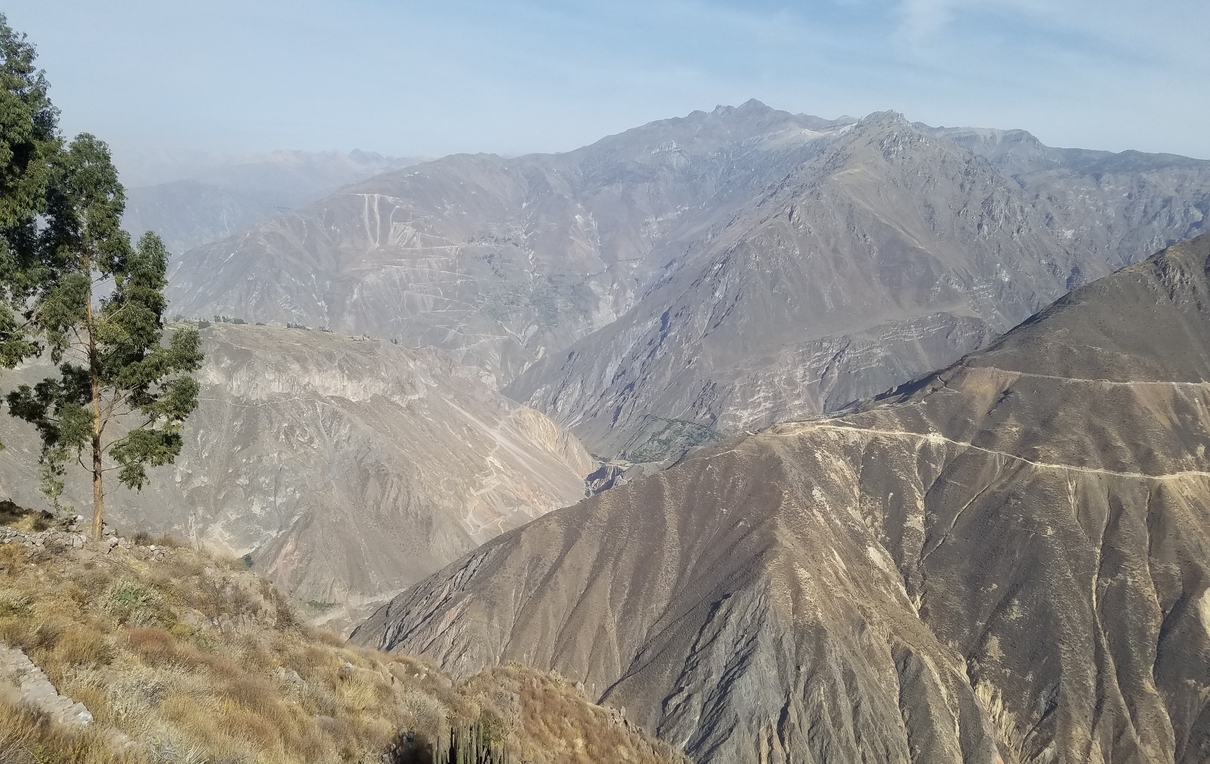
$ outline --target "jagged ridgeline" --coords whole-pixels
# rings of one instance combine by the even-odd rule
[[[975,764],[1126,762],[1204,764],[1210,758],[1210,236],[1203,235],[1079,289],[978,354],[847,416],[781,425],[696,452],[666,471],[608,491],[496,539],[404,593],[354,633],[353,642],[429,657],[459,675],[511,659],[582,681],[589,697],[627,709],[630,718],[704,764],[756,764],[816,761]]]

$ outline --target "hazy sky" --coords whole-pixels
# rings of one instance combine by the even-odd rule
[[[36,44],[66,131],[90,130],[126,152],[162,148],[225,152],[356,147],[390,154],[435,156],[458,151],[519,152],[565,150],[652,120],[757,98],[778,108],[830,117],[892,108],[927,124],[1023,127],[1052,145],[1175,152],[1210,159],[1210,45],[1210,4],[1204,0],[820,0],[816,2],[611,0],[443,0],[425,3],[390,0],[112,0],[17,0],[6,5],[9,22]]]

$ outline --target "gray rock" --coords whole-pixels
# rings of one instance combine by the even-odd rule
[[[85,706],[59,694],[44,674],[21,650],[0,645],[0,696],[14,703],[25,703],[45,714],[55,723],[71,726],[86,726],[92,723],[93,717]]]

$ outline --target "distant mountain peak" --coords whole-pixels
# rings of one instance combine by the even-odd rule
[[[763,114],[777,111],[757,99],[752,98],[737,107],[720,105],[715,108],[714,113],[718,114],[729,113],[756,113]]]
[[[908,127],[912,126],[903,113],[892,110],[885,110],[871,113],[857,122],[859,126],[872,125],[895,125]]]

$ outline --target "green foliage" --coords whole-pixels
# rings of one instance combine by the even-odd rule
[[[40,334],[59,373],[32,386],[23,385],[7,397],[11,414],[34,424],[42,438],[43,489],[58,503],[67,464],[91,450],[94,487],[94,535],[100,535],[103,473],[114,469],[121,484],[138,490],[147,482],[146,468],[171,463],[181,450],[181,425],[196,406],[198,385],[189,375],[201,365],[200,337],[195,327],[176,328],[166,343],[164,325],[167,250],[158,237],[148,232],[134,247],[120,225],[126,197],[105,143],[84,133],[65,146],[57,127],[58,114],[48,99],[45,75],[34,67],[35,49],[0,16],[0,366],[11,367],[42,350]],[[113,291],[103,298],[101,285]]]
[[[509,759],[503,726],[496,720],[486,716],[469,725],[451,727],[448,745],[438,745],[433,760],[439,764],[508,764]]]
[[[58,114],[48,98],[48,86],[43,72],[35,68],[35,48],[10,28],[4,16],[0,13],[0,366],[11,368],[40,350],[28,329],[27,301],[46,274],[40,260],[39,222],[47,214],[47,196],[53,172],[53,161],[62,147],[57,126]]]
[[[74,459],[84,465],[83,452],[91,450],[94,478],[99,482],[102,473],[116,468],[120,484],[140,490],[147,480],[146,468],[171,463],[181,450],[180,426],[196,406],[198,385],[188,374],[199,367],[202,359],[198,329],[188,326],[175,329],[164,343],[164,323],[167,250],[157,235],[146,233],[134,248],[119,225],[125,198],[105,144],[87,134],[77,137],[55,162],[55,173],[48,195],[48,221],[43,232],[44,262],[50,274],[34,299],[34,325],[42,331],[60,373],[33,386],[23,385],[8,396],[11,414],[34,424],[42,438],[43,490],[57,503],[67,464]],[[98,301],[93,286],[112,282],[113,293]],[[125,431],[118,437],[107,436],[114,429]]]
[[[120,623],[143,627],[155,626],[170,627],[176,622],[176,616],[166,603],[158,591],[134,579],[123,578],[113,582],[106,592],[102,602],[103,608]]]
[[[650,416],[646,420],[648,425],[647,436],[642,442],[625,452],[625,458],[636,463],[663,461],[699,445],[717,440],[720,436],[711,428],[703,424],[677,419],[668,419]]]

